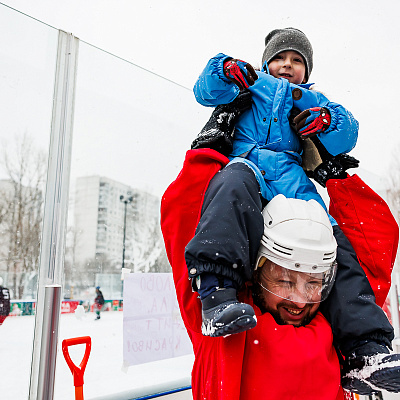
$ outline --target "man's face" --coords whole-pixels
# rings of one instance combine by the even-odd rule
[[[292,325],[297,327],[307,325],[317,313],[319,305],[318,301],[311,303],[308,301],[316,301],[315,296],[318,296],[318,287],[319,283],[315,278],[303,273],[287,270],[268,260],[264,263],[258,276],[259,283],[255,285],[262,285],[259,295],[260,300],[262,303],[262,311],[270,313],[278,324],[287,325]]]
[[[271,75],[277,78],[283,78],[287,79],[290,83],[297,84],[305,83],[305,76],[306,70],[305,63],[303,58],[300,54],[295,51],[289,50],[281,52],[277,55],[270,61],[268,65],[269,71]]]

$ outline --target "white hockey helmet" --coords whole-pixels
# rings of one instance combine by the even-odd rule
[[[282,284],[273,283],[267,288],[261,285],[265,289],[283,298],[291,299],[291,291],[288,286],[296,287],[294,280],[300,281],[307,287],[309,292],[306,296],[307,302],[319,302],[325,300],[332,287],[336,271],[336,252],[337,244],[333,234],[332,227],[326,212],[318,202],[314,200],[307,201],[298,199],[287,198],[280,194],[273,198],[263,210],[264,224],[264,231],[257,259],[256,268],[261,267],[267,259],[272,262],[275,267],[271,271],[271,279],[283,281]]]

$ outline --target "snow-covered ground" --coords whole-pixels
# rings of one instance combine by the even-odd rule
[[[86,313],[82,319],[77,319],[74,314],[61,314],[60,329],[54,399],[60,400],[69,400],[74,399],[74,389],[72,375],[64,359],[61,349],[61,343],[63,339],[84,336],[90,336],[92,340],[92,348],[84,377],[84,391],[85,399],[120,399],[137,397],[177,388],[190,386],[190,373],[194,357],[188,356],[130,367],[126,370],[123,369],[122,333],[123,312],[102,312],[100,321],[95,321],[94,313]],[[33,333],[34,329],[34,316],[24,316],[20,317],[8,317],[0,329],[0,398],[7,400],[20,400],[28,398]],[[83,345],[69,347],[71,357],[75,364],[80,364],[84,351]]]
[[[86,313],[82,319],[77,319],[74,314],[62,314],[60,321],[60,330],[54,399],[59,400],[69,400],[74,399],[74,389],[72,375],[65,361],[61,351],[61,343],[63,339],[82,336],[90,336],[92,340],[92,349],[85,373],[84,395],[86,400],[123,400],[169,390],[190,385],[190,373],[194,357],[188,356],[130,367],[126,370],[123,369],[122,336],[123,312],[102,312],[100,321],[95,321],[94,313]],[[7,400],[22,400],[28,398],[30,370],[34,324],[34,316],[24,316],[20,317],[8,317],[0,329],[0,398]],[[83,356],[84,346],[70,346],[70,354],[75,364],[79,364]],[[384,393],[384,400],[400,400],[400,394]],[[182,392],[176,397],[183,400],[191,397],[188,393]],[[164,398],[169,400],[170,396]]]

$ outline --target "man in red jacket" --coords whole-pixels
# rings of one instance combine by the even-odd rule
[[[202,302],[203,334],[213,336],[222,336],[252,328],[256,323],[252,306],[242,302],[233,294],[247,282],[251,281],[263,230],[263,219],[261,212],[267,201],[261,194],[262,178],[258,179],[252,168],[234,159],[214,176],[207,187],[201,207],[201,216],[194,236],[186,246],[185,253],[188,275],[192,280],[193,289],[197,291]],[[369,394],[378,389],[385,389],[400,393],[400,354],[388,358],[394,336],[393,328],[379,305],[381,294],[379,290],[374,293],[370,283],[347,236],[346,228],[354,223],[350,218],[345,224],[332,226],[337,244],[337,272],[334,285],[328,298],[321,305],[319,310],[330,324],[336,348],[344,358],[343,378],[342,383],[344,388],[362,394]],[[335,156],[329,153],[319,140],[314,137],[304,142],[303,168],[320,184],[325,187],[328,180],[347,179],[346,169],[358,166],[358,161],[346,154]],[[223,133],[229,138],[235,135],[235,120],[241,116],[251,98],[239,96],[234,100],[240,103],[217,107],[199,136],[208,140],[193,143],[192,148],[212,148],[224,154],[218,143],[213,142],[214,135],[202,135],[203,131]],[[372,388],[358,372],[372,360],[383,372]],[[377,218],[373,202],[366,196],[369,215]],[[384,365],[390,360],[393,368],[388,372]],[[274,169],[275,164],[271,162],[268,168]],[[216,290],[221,288],[232,289],[228,291]],[[220,308],[215,305],[219,299]],[[360,187],[361,194],[365,187]],[[349,207],[346,202],[342,207]],[[376,224],[371,218],[372,226]]]
[[[186,274],[187,269],[184,257],[185,246],[193,236],[200,217],[203,197],[211,179],[228,161],[223,155],[208,149],[200,149],[188,152],[182,171],[163,196],[162,205],[162,228],[168,256],[172,266],[177,295],[183,319],[194,348],[195,359],[192,375],[192,387],[194,400],[217,400],[277,399],[343,399],[343,391],[340,385],[340,370],[338,358],[334,348],[331,327],[319,311],[307,326],[279,325],[269,311],[264,313],[256,306],[257,325],[254,329],[224,338],[212,338],[201,335],[201,303],[192,289]],[[385,203],[357,177],[328,181],[327,185],[331,198],[331,213],[345,232],[356,251],[360,262],[366,271],[377,299],[384,301],[389,288],[390,274],[397,248],[398,228]],[[250,288],[248,287],[240,292],[240,299],[254,305]],[[373,214],[370,210],[371,204],[375,209]],[[288,310],[295,314],[297,310]],[[357,213],[354,206],[357,202]]]

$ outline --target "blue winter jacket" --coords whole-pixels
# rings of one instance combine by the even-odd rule
[[[331,113],[331,125],[325,132],[318,135],[321,142],[332,155],[336,155],[349,152],[356,144],[358,133],[358,123],[351,113],[339,104],[330,101],[321,93],[309,89],[310,85],[297,85],[289,83],[286,79],[278,79],[264,72],[257,71],[258,78],[249,89],[252,93],[253,104],[251,109],[242,114],[236,123],[233,144],[233,151],[230,156],[232,162],[245,162],[253,168],[261,187],[262,196],[269,200],[281,192],[287,197],[309,199],[314,198],[325,206],[312,183],[305,174],[301,166],[301,158],[302,148],[299,137],[290,126],[288,118],[293,107],[297,107],[301,111],[314,107],[326,107]],[[210,60],[198,79],[194,87],[194,93],[197,101],[204,106],[215,106],[229,103],[234,100],[239,93],[239,88],[223,75],[223,65],[226,60],[233,58],[221,53]]]

